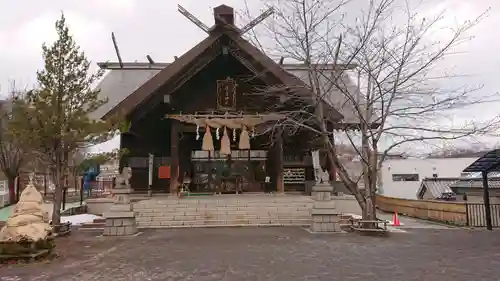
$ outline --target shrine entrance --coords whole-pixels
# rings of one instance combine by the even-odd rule
[[[154,62],[149,56],[148,63],[101,63],[104,69],[113,69],[99,85],[110,87],[102,94],[123,93],[118,102],[101,117],[107,120],[116,117],[124,118],[129,124],[121,134],[120,147],[128,152],[120,160],[120,167],[132,167],[131,187],[136,192],[146,192],[150,195],[162,192],[181,195],[180,191],[187,189],[194,193],[228,193],[274,191],[278,193],[306,191],[308,183],[314,180],[310,151],[317,137],[314,132],[299,129],[285,130],[283,114],[303,111],[311,96],[307,83],[301,79],[307,71],[302,65],[283,64],[283,59],[275,62],[241,36],[260,21],[267,13],[243,28],[236,28],[234,21],[234,10],[230,7],[223,5],[214,8],[214,25],[206,29],[207,37],[181,56],[168,63]],[[331,120],[341,120],[344,116],[335,109],[328,107]],[[303,102],[293,102],[291,96],[304,97]]]
[[[183,141],[179,141],[179,177],[180,189],[194,193],[223,194],[236,194],[246,192],[269,192],[276,191],[276,187],[270,180],[275,177],[276,170],[273,166],[273,151],[267,143],[270,137],[266,134],[258,136],[255,133],[255,127],[265,122],[276,120],[279,116],[263,115],[232,115],[228,114],[216,115],[191,114],[189,115],[169,115],[168,118],[179,121],[186,130],[180,134]]]

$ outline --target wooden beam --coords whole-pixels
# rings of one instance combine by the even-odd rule
[[[271,7],[254,19],[241,29],[241,33],[242,35],[247,32],[260,23],[268,17],[274,13],[274,9],[275,8]]]
[[[277,128],[275,132],[275,147],[276,159],[275,163],[276,169],[276,183],[277,193],[280,194],[284,194],[284,182],[283,171],[284,173],[283,164],[284,160],[283,159],[283,143],[282,132],[281,128]]]
[[[146,115],[149,110],[158,104],[163,103],[163,94],[172,94],[186,83],[191,78],[217,57],[220,52],[220,48],[211,48],[208,54],[204,53],[199,59],[196,59],[194,64],[186,67],[186,70],[182,72],[181,76],[173,77],[161,90],[162,95],[158,93],[152,95],[149,99],[138,105],[134,111],[134,120],[138,120],[142,118]],[[171,98],[170,104],[173,104],[173,94]]]
[[[178,11],[188,19],[202,30],[206,32],[207,33],[209,33],[209,29],[207,25],[206,25],[180,5],[178,5]]]
[[[171,162],[171,168],[170,189],[170,195],[176,195],[177,193],[179,182],[179,135],[178,131],[179,127],[179,121],[171,119],[171,131],[170,129],[171,135],[170,134],[171,142],[171,148],[170,152]]]
[[[123,68],[123,63],[119,50],[115,35],[114,36],[114,32],[111,33],[112,40],[117,57],[119,62],[120,68]]]
[[[252,57],[245,53],[240,51],[239,47],[234,42],[230,41],[229,44],[229,51],[231,55],[235,58],[255,75],[252,79],[258,78],[270,85],[272,85],[278,82],[271,79],[268,74],[269,70],[253,60]]]
[[[181,87],[195,75],[204,68],[210,63],[221,53],[221,49],[219,48],[217,43],[217,46],[212,48],[206,53],[202,54],[200,58],[198,58],[194,64],[185,71],[183,71],[183,75],[173,82],[171,85],[176,85],[169,89],[168,93],[173,93]]]

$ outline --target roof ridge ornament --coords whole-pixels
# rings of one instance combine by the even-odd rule
[[[225,26],[231,27],[235,30],[241,35],[246,33],[274,13],[274,9],[275,8],[271,7],[252,20],[242,28],[240,29],[237,28],[234,23],[234,15],[233,8],[225,5],[221,5],[215,8],[214,9],[214,19],[216,20],[216,24],[210,28],[195,16],[188,11],[180,5],[178,5],[178,11],[188,19],[202,30],[208,34],[212,31],[217,24],[217,22],[221,23]],[[218,13],[216,9],[220,9],[224,9],[224,16]],[[226,13],[230,10],[230,19],[226,19],[227,14]]]
[[[196,17],[185,9],[185,8],[180,5],[178,5],[178,11],[183,15],[197,26],[208,34],[209,34],[209,27]]]

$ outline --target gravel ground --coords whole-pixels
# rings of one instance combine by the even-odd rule
[[[96,237],[98,233],[75,231],[71,237],[58,239],[58,247],[61,257],[53,261],[28,265],[5,266],[0,268],[0,281],[50,281],[91,280],[110,281],[129,280],[133,281],[152,280],[226,280],[230,281],[271,280],[287,281],[300,280],[362,280],[369,281],[386,280],[475,281],[500,279],[500,233],[465,229],[408,229],[406,233],[392,233],[390,237],[368,237],[355,234],[312,235],[300,228],[220,228],[161,230],[148,230],[135,237],[127,238],[110,238]]]

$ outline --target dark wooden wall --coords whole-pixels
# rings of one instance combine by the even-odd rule
[[[255,94],[257,88],[263,87],[264,82],[255,78],[253,74],[235,58],[230,55],[221,55],[196,74],[186,83],[173,93],[166,92],[166,88],[159,91],[149,100],[154,102],[147,102],[142,105],[129,117],[132,125],[129,133],[121,135],[121,147],[126,148],[129,152],[121,162],[122,166],[127,164],[131,158],[147,158],[149,153],[153,153],[157,159],[157,163],[167,164],[170,160],[171,134],[171,119],[165,118],[165,114],[193,113],[197,112],[204,113],[217,110],[217,80],[222,80],[228,77],[235,79],[238,85],[236,91],[236,111],[240,112],[255,113],[259,112],[263,113],[278,102],[276,98]],[[179,137],[179,147],[181,175],[190,168],[189,158],[192,150],[201,149],[201,139],[197,141],[191,127],[191,133],[183,132],[180,128]],[[132,188],[145,191],[148,187],[148,165],[144,167],[133,168]],[[284,150],[286,154],[300,153],[307,145],[301,135],[291,136],[285,135]],[[157,192],[169,192],[169,181],[158,179],[156,164],[153,179],[153,190]],[[252,146],[256,149],[267,149],[273,145],[270,136],[262,136],[257,139],[252,140]],[[158,96],[171,94],[171,104],[165,104],[160,101],[164,100]],[[217,150],[220,141],[214,141]]]

